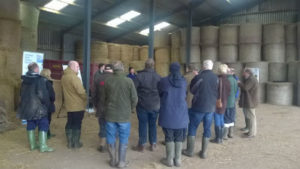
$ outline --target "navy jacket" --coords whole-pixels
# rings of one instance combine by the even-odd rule
[[[160,107],[160,100],[159,93],[157,87],[159,82],[161,78],[154,70],[155,69],[145,69],[143,70],[138,72],[138,74],[134,80],[134,83],[137,90],[138,98],[138,106],[145,110],[146,111],[154,111],[158,112],[158,111]]]
[[[216,102],[218,94],[218,77],[210,70],[204,70],[191,81],[190,90],[191,92],[194,96],[192,102],[192,110],[198,112],[204,113],[209,112],[215,112],[216,110]]]
[[[46,86],[49,96],[49,102],[50,100],[48,108],[48,113],[50,113],[50,114],[55,112],[55,103],[54,105],[55,99],[55,93],[53,87],[53,82],[45,78],[44,79],[46,82]]]
[[[188,111],[188,107],[186,101],[186,96],[187,90],[186,92],[187,83],[185,79],[183,77],[175,81],[175,82],[170,80],[169,77],[164,77],[166,78],[162,78],[158,85],[159,92],[160,96],[160,101],[161,105],[159,113],[159,122],[158,122],[161,127],[171,129],[180,129],[187,128],[189,122]]]

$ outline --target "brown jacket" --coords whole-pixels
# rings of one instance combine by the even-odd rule
[[[243,81],[243,83],[239,83],[239,87],[241,88],[241,93],[239,102],[239,106],[242,108],[256,108],[258,105],[258,83],[257,79],[253,76],[250,76],[249,78]]]
[[[188,105],[188,108],[191,108],[192,104],[193,95],[190,91],[190,84],[192,80],[195,76],[196,75],[192,72],[188,72],[185,76],[184,74],[184,78],[186,79],[187,83],[187,96],[186,100]]]
[[[87,98],[85,90],[83,87],[82,83],[74,71],[69,68],[68,68],[64,71],[64,75],[62,77],[61,81],[62,85],[63,97],[63,104],[67,112],[72,112],[81,111],[85,110],[86,106]]]
[[[230,83],[227,77],[227,75],[219,75],[219,80],[218,95],[218,99],[220,99],[221,97],[222,103],[222,108],[216,108],[216,112],[220,114],[224,114],[226,109],[228,100],[228,96],[230,95],[230,89],[231,91]]]

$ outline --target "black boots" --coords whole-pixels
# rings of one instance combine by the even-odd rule
[[[80,130],[65,129],[66,136],[67,140],[67,146],[69,149],[72,148],[81,148],[83,146],[81,142],[80,143],[81,130],[79,129]]]
[[[222,143],[223,133],[223,128],[219,126],[215,126],[215,135],[216,135],[215,139],[211,140],[212,143],[221,144]]]
[[[72,129],[65,129],[66,136],[67,140],[67,147],[70,149],[74,147],[73,142],[73,141],[72,137],[73,139],[72,134]]]

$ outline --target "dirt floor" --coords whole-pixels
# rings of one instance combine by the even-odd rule
[[[238,109],[237,120],[234,139],[227,141],[220,145],[213,144],[209,144],[208,151],[208,158],[204,160],[199,158],[197,155],[192,158],[183,156],[183,162],[182,169],[197,169],[201,168],[214,169],[276,169],[300,169],[300,124],[300,107],[294,107],[275,106],[267,105],[261,105],[257,110],[258,136],[251,139],[242,138],[242,133],[239,129],[244,126],[243,116],[240,108]],[[47,144],[55,148],[55,152],[49,153],[40,153],[37,151],[29,151],[25,128],[24,126],[19,125],[16,130],[13,130],[0,134],[0,169],[108,169],[108,153],[99,153],[96,149],[98,145],[98,137],[97,139],[98,126],[96,118],[92,115],[86,115],[83,122],[82,136],[82,140],[84,147],[76,151],[67,149],[65,136],[64,132],[65,118],[54,118],[51,128],[56,137],[51,139]],[[142,153],[135,152],[129,149],[127,158],[130,162],[129,169],[160,169],[169,168],[164,166],[158,161],[165,156],[164,146],[159,143],[157,152],[146,151]],[[137,119],[134,113],[132,119],[133,122],[130,139],[130,147],[136,144],[138,139],[137,126]],[[202,125],[198,132],[196,150],[198,152],[201,146],[201,141]],[[159,128],[158,138],[160,141],[164,139],[161,129]]]

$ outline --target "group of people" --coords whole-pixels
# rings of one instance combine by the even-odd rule
[[[113,167],[123,168],[127,166],[126,154],[131,126],[131,114],[136,111],[138,120],[138,128],[139,138],[137,144],[131,149],[144,153],[148,139],[150,144],[150,151],[155,151],[157,147],[157,121],[165,136],[166,157],[161,162],[167,166],[181,166],[181,154],[191,157],[194,155],[195,139],[198,127],[202,121],[204,129],[200,154],[200,158],[206,158],[207,147],[211,133],[210,129],[213,119],[215,124],[215,138],[209,141],[216,143],[222,143],[222,141],[233,137],[233,129],[235,121],[236,107],[236,101],[240,94],[239,104],[244,113],[246,126],[243,130],[247,137],[254,137],[256,133],[256,126],[255,109],[257,105],[257,96],[258,82],[250,69],[245,69],[241,82],[234,74],[234,70],[223,64],[219,66],[219,76],[212,72],[214,62],[205,59],[201,70],[191,65],[187,67],[188,73],[182,75],[180,71],[181,65],[176,62],[171,64],[169,68],[170,74],[166,77],[161,77],[155,72],[153,59],[148,59],[145,63],[145,69],[135,74],[133,67],[129,69],[129,75],[125,76],[123,63],[119,61],[112,64],[99,64],[99,69],[94,76],[92,98],[99,124],[100,152],[109,152],[110,164]],[[38,75],[38,67],[33,63],[28,66],[28,73],[22,77],[23,81],[21,94],[20,117],[28,121],[27,129],[28,133],[33,133],[37,125],[42,136],[39,146],[41,152],[54,150],[46,145],[47,135],[45,135],[49,128],[48,114],[54,110],[48,108],[51,102],[48,92],[46,96],[48,78]],[[61,79],[64,105],[68,113],[68,119],[65,129],[68,148],[79,148],[83,146],[80,141],[81,131],[81,125],[87,102],[87,96],[80,80],[77,76],[79,65],[77,61],[70,61]],[[39,147],[34,142],[32,134],[28,134],[31,151]],[[182,151],[182,144],[186,139],[187,145],[186,149]],[[116,143],[117,137],[119,141],[118,148]]]

